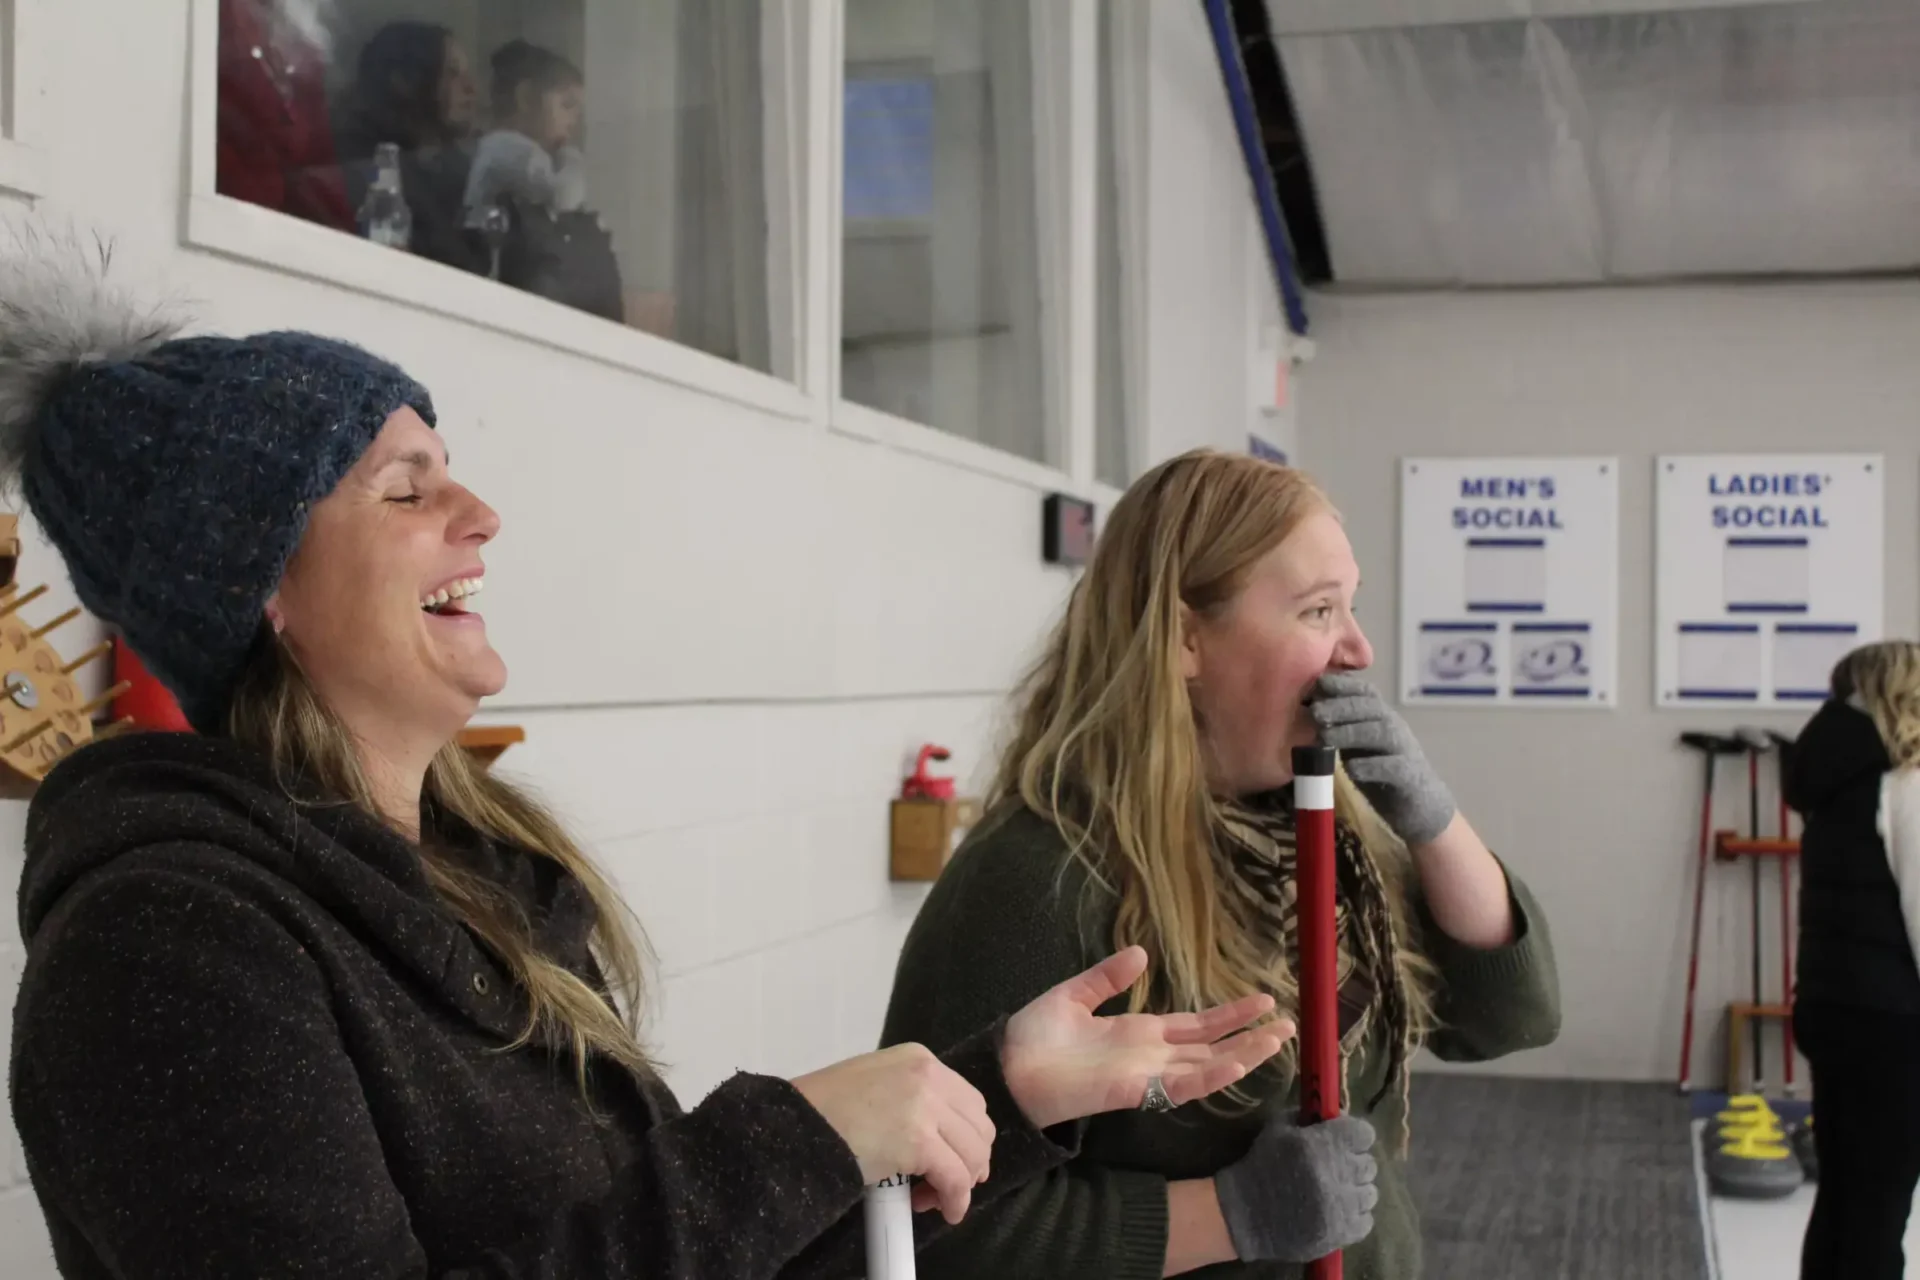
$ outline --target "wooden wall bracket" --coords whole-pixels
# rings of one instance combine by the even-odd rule
[[[459,745],[467,750],[485,767],[490,767],[509,746],[525,741],[525,731],[520,726],[470,726],[460,732],[457,738]]]
[[[110,655],[110,645],[97,645],[72,661],[64,660],[47,637],[83,612],[76,606],[35,627],[22,616],[22,609],[48,593],[44,584],[22,592],[15,579],[20,549],[17,516],[0,514],[0,797],[19,798],[30,795],[54,765],[85,743],[126,731],[130,721],[97,726],[92,716],[129,688],[124,683],[111,686],[93,699],[84,698],[76,677],[82,669]]]

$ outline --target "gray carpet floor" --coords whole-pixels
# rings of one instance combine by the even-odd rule
[[[1411,1182],[1424,1219],[1425,1280],[1704,1280],[1705,1258],[1691,1152],[1688,1105],[1669,1085],[1504,1079],[1418,1074],[1413,1084]]]

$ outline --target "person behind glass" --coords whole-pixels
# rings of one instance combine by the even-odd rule
[[[1419,1230],[1404,1174],[1410,1060],[1423,1045],[1447,1060],[1484,1060],[1551,1042],[1559,1030],[1558,985],[1546,923],[1537,903],[1477,837],[1406,725],[1359,674],[1374,656],[1354,612],[1360,573],[1335,509],[1304,473],[1253,458],[1200,450],[1163,463],[1138,480],[1116,505],[1043,656],[1022,687],[1016,725],[988,797],[988,812],[935,884],[899,960],[883,1044],[949,1036],[1015,1009],[1114,944],[1146,946],[1158,963],[1121,1007],[1168,1012],[1264,992],[1291,1015],[1298,997],[1291,749],[1318,741],[1337,749],[1339,1021],[1348,1117],[1302,1128],[1292,1052],[1209,1106],[1151,1107],[1092,1121],[1079,1157],[1005,1196],[927,1249],[923,1276],[1050,1280],[1205,1272],[1218,1277],[1299,1277],[1303,1263],[1342,1248],[1353,1280],[1410,1280],[1420,1272]]]
[[[628,319],[620,269],[610,236],[588,202],[585,159],[576,142],[584,116],[584,77],[576,65],[552,51],[518,39],[497,50],[492,59],[492,98],[495,127],[480,140],[464,197],[467,225],[484,229],[495,257],[492,273],[505,284],[619,322]]]
[[[306,30],[278,0],[220,0],[216,137],[216,190],[220,194],[341,231],[352,231],[356,222],[336,151],[325,91],[326,57],[314,38],[321,32]]]
[[[359,220],[359,233],[462,270],[483,274],[488,261],[482,244],[466,229],[462,202],[471,167],[478,94],[467,50],[448,27],[401,20],[381,27],[361,50],[339,129],[342,154],[347,164],[348,193]],[[387,198],[394,186],[405,214],[402,227],[383,225],[394,202]]]
[[[1784,786],[1786,802],[1803,816],[1799,941],[1793,1015],[1795,1042],[1812,1067],[1817,1192],[1802,1248],[1802,1280],[1878,1280],[1905,1275],[1903,1243],[1920,1173],[1920,858],[1920,644],[1897,641],[1867,645],[1847,655],[1833,670],[1828,698],[1788,749]]]
[[[576,142],[584,116],[584,77],[576,66],[557,53],[518,39],[502,47],[491,57],[493,128],[479,140],[464,199],[469,210],[483,209],[508,198],[552,212],[574,212],[588,207],[585,158]]]
[[[611,886],[551,812],[471,760],[454,736],[506,676],[473,603],[499,517],[452,477],[428,393],[397,368],[351,345],[302,333],[182,337],[173,321],[125,303],[71,248],[42,238],[0,265],[0,459],[66,563],[81,601],[121,633],[179,699],[200,734],[132,734],[85,746],[56,766],[31,803],[19,915],[29,951],[13,1020],[12,1109],[61,1274],[71,1278],[311,1276],[699,1280],[859,1275],[862,1188],[901,1171],[915,1176],[922,1235],[1077,1151],[1081,1116],[1164,1090],[1186,1100],[1232,1084],[1279,1049],[1288,1028],[1245,1030],[1272,1002],[1240,999],[1195,1017],[1096,1017],[1092,1011],[1146,967],[1139,949],[1111,956],[1021,1009],[941,1046],[872,1052],[789,1081],[740,1073],[684,1113],[633,1032],[641,1008],[640,949]]]

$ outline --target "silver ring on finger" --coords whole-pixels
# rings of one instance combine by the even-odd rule
[[[1145,1095],[1140,1105],[1140,1110],[1150,1113],[1161,1113],[1173,1111],[1175,1107],[1165,1088],[1162,1077],[1156,1075],[1150,1078],[1147,1084]]]

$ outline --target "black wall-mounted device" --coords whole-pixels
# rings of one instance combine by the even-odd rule
[[[1059,492],[1046,495],[1043,506],[1043,558],[1047,563],[1075,567],[1083,566],[1091,556],[1095,533],[1095,506],[1091,503]]]

